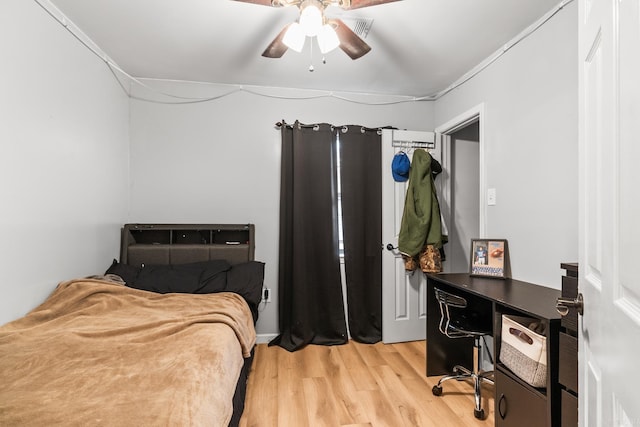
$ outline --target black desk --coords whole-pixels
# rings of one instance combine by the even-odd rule
[[[427,372],[427,376],[437,376],[449,374],[455,365],[473,367],[472,353],[473,339],[450,339],[439,332],[440,310],[434,294],[434,286],[466,298],[470,307],[480,313],[484,313],[493,320],[494,344],[490,352],[494,360],[496,374],[495,425],[500,426],[516,425],[520,427],[533,426],[538,427],[542,425],[553,426],[559,425],[558,346],[559,329],[561,316],[557,312],[555,308],[557,298],[561,296],[561,291],[525,282],[509,279],[504,280],[474,277],[464,273],[454,274],[427,274]],[[546,388],[534,388],[520,379],[498,361],[500,348],[501,321],[503,313],[530,317],[547,322],[547,367],[548,371]],[[442,398],[446,398],[446,389]]]

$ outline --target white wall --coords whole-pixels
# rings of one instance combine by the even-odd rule
[[[102,62],[93,56],[33,1],[3,0],[0,4],[0,50],[2,57],[0,76],[0,223],[2,234],[0,241],[0,324],[21,316],[44,300],[59,281],[104,272],[110,260],[118,255],[119,228],[127,214],[128,148],[128,100]]]
[[[273,290],[272,301],[260,315],[257,327],[258,334],[274,334],[278,333],[277,302],[280,169],[280,133],[274,123],[284,120],[291,124],[297,119],[305,123],[326,122],[334,124],[356,124],[373,127],[390,125],[415,130],[433,129],[431,101],[385,106],[365,106],[332,99],[302,100],[281,100],[244,93],[238,93],[216,101],[180,106],[131,101],[131,222],[256,223],[256,259],[266,263],[265,285]],[[164,82],[152,82],[166,91],[193,96],[210,96],[216,90],[213,86]],[[278,95],[299,96],[306,95],[298,91],[287,91]]]
[[[487,237],[508,239],[513,277],[555,288],[560,288],[560,262],[574,262],[578,259],[577,200],[578,192],[577,153],[578,147],[577,104],[578,99],[577,20],[577,1],[567,6],[531,36],[521,42],[477,76],[437,101],[435,107],[435,125],[440,126],[481,103],[485,105],[484,133],[487,188],[497,188],[497,206],[487,206]]]
[[[273,299],[277,301],[277,271],[280,152],[280,135],[273,125],[279,120],[363,125],[373,127],[389,125],[415,130],[431,130],[483,102],[485,106],[484,122],[488,187],[496,187],[499,205],[488,208],[488,236],[509,238],[514,277],[559,288],[560,262],[577,260],[577,26],[577,5],[569,5],[528,39],[523,41],[479,75],[437,101],[378,106],[368,106],[327,98],[312,100],[279,100],[241,92],[212,102],[178,106],[127,100],[106,67],[34,3],[17,0],[0,2],[0,50],[4,55],[0,78],[0,200],[2,278],[0,285],[0,324],[21,315],[43,300],[58,281],[103,271],[110,258],[118,257],[119,227],[126,222],[251,222],[256,224],[256,258],[267,263],[266,285],[274,289]],[[262,312],[257,331],[262,334],[277,333],[277,303],[273,302]],[[165,89],[206,96],[221,89],[204,85],[161,82]],[[279,94],[299,96],[305,93],[291,90]]]

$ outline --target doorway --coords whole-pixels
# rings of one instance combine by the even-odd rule
[[[441,181],[435,183],[439,188],[441,210],[449,241],[445,246],[446,260],[443,264],[443,271],[447,273],[469,272],[470,243],[472,238],[486,237],[486,210],[483,133],[484,129],[483,117],[484,105],[480,104],[435,129],[442,141],[443,176]]]
[[[443,266],[446,272],[468,272],[470,251],[469,245],[472,238],[480,237],[480,223],[479,216],[480,196],[478,184],[479,180],[479,121],[475,121],[449,135],[448,142],[449,162],[447,172],[442,179],[451,181],[448,186],[450,192],[448,201],[449,214],[446,223],[448,234],[448,242],[446,246],[446,261]]]

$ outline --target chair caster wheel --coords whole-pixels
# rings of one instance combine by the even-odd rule
[[[434,387],[433,385],[432,391],[433,395],[437,396],[441,396],[442,394],[442,387],[437,385],[435,385]]]
[[[474,416],[478,419],[482,420],[485,418],[485,414],[484,409],[482,409],[478,410],[474,409]]]

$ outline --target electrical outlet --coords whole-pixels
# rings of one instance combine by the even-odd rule
[[[490,206],[492,206],[496,205],[496,189],[494,188],[489,188],[487,191],[487,204]]]
[[[271,292],[270,288],[263,288],[262,295],[262,301],[267,303],[271,302]]]

